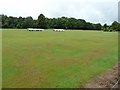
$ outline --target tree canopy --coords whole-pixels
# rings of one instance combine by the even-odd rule
[[[43,14],[40,14],[37,19],[38,20],[34,20],[31,16],[27,17],[18,17],[18,18],[16,17],[4,15],[1,15],[0,16],[2,16],[2,28],[19,28],[21,29],[33,27],[31,28],[37,28],[50,29],[54,28],[65,29],[72,29],[81,30],[79,29],[86,30],[102,30],[107,31],[108,29],[116,31],[120,31],[120,23],[119,23],[116,21],[113,22],[111,26],[109,26],[106,24],[103,25],[103,26],[99,23],[95,24],[93,23],[87,22],[83,19],[78,19],[71,17],[70,18],[66,17],[50,18],[45,17]]]

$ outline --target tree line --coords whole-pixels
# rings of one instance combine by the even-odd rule
[[[83,19],[78,19],[71,17],[70,18],[66,17],[52,18],[48,18],[46,17],[42,14],[41,13],[35,21],[31,16],[27,17],[17,17],[9,16],[9,17],[6,15],[0,15],[2,18],[2,28],[16,28],[21,29],[32,28],[36,28],[51,29],[55,28],[58,29],[73,29],[80,30],[78,29],[89,30],[97,30],[112,31],[120,31],[120,23],[119,23],[115,21],[111,24],[113,25],[107,26],[109,25],[105,24],[102,26],[100,23],[96,24],[88,22],[87,22]]]

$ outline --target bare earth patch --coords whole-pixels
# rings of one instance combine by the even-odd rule
[[[120,88],[117,82],[118,80],[119,78],[120,80],[120,73],[118,76],[118,71],[120,68],[120,62],[118,66],[118,64],[114,66],[106,72],[96,77],[89,81],[81,87],[86,88],[118,88],[119,87]]]

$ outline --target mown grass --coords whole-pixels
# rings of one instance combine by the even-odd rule
[[[0,89],[2,89],[2,30],[0,28]]]
[[[3,52],[3,60],[3,87],[6,88],[23,88],[27,87],[32,88],[77,88],[79,87],[87,81],[92,78],[104,72],[110,68],[115,64],[117,63],[118,59],[118,33],[116,32],[111,32],[113,33],[108,32],[96,31],[71,31],[59,32],[55,32],[48,30],[41,32],[31,32],[24,30],[6,30],[4,29],[2,34],[3,36]]]

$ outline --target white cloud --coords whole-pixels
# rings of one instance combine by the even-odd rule
[[[47,17],[59,17],[63,16],[79,18],[85,19],[87,21],[93,22],[110,23],[117,19],[117,4],[119,0],[0,0],[0,12],[2,12],[4,14],[15,16],[22,16],[26,17],[27,16],[31,16],[36,19],[40,13],[42,13]]]

